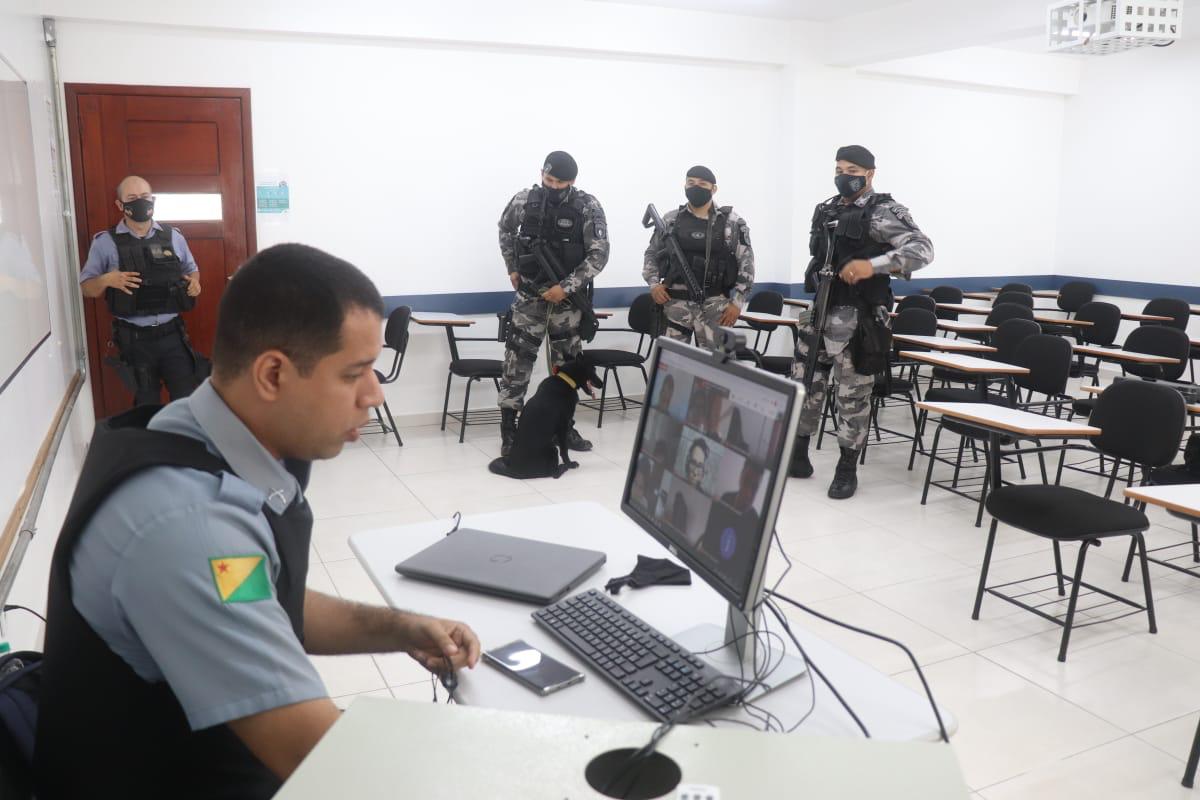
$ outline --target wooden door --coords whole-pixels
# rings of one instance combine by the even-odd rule
[[[154,219],[181,230],[200,269],[202,292],[195,309],[183,315],[194,349],[206,355],[211,353],[218,303],[228,278],[256,249],[249,90],[81,84],[65,85],[77,227],[82,267],[94,234],[115,225],[122,217],[113,204],[117,184],[127,175],[135,174],[147,179],[158,199]],[[117,352],[111,336],[111,316],[102,298],[84,301],[92,390],[98,419],[129,408],[133,398],[102,359]],[[185,198],[213,208],[213,212],[179,212],[199,218],[172,219],[170,209]]]

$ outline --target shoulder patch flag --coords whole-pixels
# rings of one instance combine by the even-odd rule
[[[254,556],[229,556],[209,559],[210,565],[218,595],[222,603],[255,602],[272,598],[272,585],[267,575],[265,555]]]

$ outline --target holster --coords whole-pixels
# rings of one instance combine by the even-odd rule
[[[892,332],[886,321],[886,313],[881,317],[875,310],[882,308],[886,311],[886,307],[860,304],[858,308],[860,318],[850,343],[852,362],[856,373],[863,375],[877,375],[887,371],[892,344]]]

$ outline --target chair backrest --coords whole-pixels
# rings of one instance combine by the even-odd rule
[[[747,311],[777,315],[781,315],[783,311],[783,294],[770,290],[762,290],[752,295],[749,300],[747,307]]]
[[[1124,380],[1109,385],[1097,398],[1088,422],[1103,431],[1091,441],[1101,452],[1150,468],[1165,466],[1173,462],[1180,444],[1186,419],[1185,403],[1181,394],[1169,386],[1144,381]]]
[[[1011,291],[1020,292],[1032,296],[1033,290],[1031,285],[1018,282],[1012,282],[1002,285],[1000,293],[1010,292]]]
[[[400,353],[405,353],[409,340],[409,328],[411,320],[412,310],[407,306],[399,306],[389,314],[384,331],[384,345]]]
[[[905,296],[896,306],[896,312],[902,312],[909,308],[923,309],[936,314],[937,309],[936,305],[938,301],[927,295],[919,294]]]
[[[892,332],[898,334],[932,336],[937,334],[937,316],[928,309],[911,307],[900,310],[897,316],[892,321]]]
[[[989,358],[1007,363],[1017,363],[1016,359],[1019,345],[1029,337],[1042,334],[1040,326],[1032,320],[1019,318],[1012,318],[1003,321],[997,326],[997,330],[991,334],[991,344],[997,348],[997,352]]]
[[[1179,359],[1179,364],[1150,365],[1124,364],[1127,372],[1144,377],[1156,378],[1160,376],[1168,380],[1178,380],[1187,368],[1190,357],[1190,339],[1187,333],[1177,328],[1160,325],[1138,327],[1132,330],[1124,342],[1123,350]]]
[[[1069,312],[1077,312],[1083,305],[1092,301],[1096,292],[1096,286],[1092,283],[1085,281],[1067,281],[1060,289],[1057,304],[1060,309]]]
[[[935,287],[930,291],[929,295],[936,303],[953,304],[961,304],[963,301],[963,291],[957,287],[944,285]],[[959,316],[958,312],[946,309],[936,309],[936,313],[939,319],[952,320],[957,320]]]
[[[987,316],[985,324],[997,326],[1010,319],[1023,319],[1033,321],[1033,308],[1014,303],[1003,303],[995,305]]]
[[[1002,292],[995,297],[993,301],[993,307],[1005,303],[1013,303],[1031,308],[1033,307],[1033,298],[1032,294],[1021,292],[1010,291],[1008,292]]]
[[[1064,395],[1068,381],[1073,353],[1072,346],[1068,340],[1059,336],[1037,333],[1021,340],[1016,349],[1014,363],[1030,370],[1029,374],[1015,376],[1015,382],[1019,387],[1052,397]],[[1026,321],[1009,320],[1009,324]]]
[[[628,314],[628,324],[630,329],[640,334],[649,336],[653,338],[664,333],[658,328],[661,317],[657,317],[654,300],[649,292],[636,296],[630,306]]]
[[[1143,309],[1142,313],[1173,317],[1171,322],[1146,321],[1141,325],[1151,325],[1166,326],[1186,330],[1190,319],[1190,306],[1186,301],[1174,298],[1156,298],[1149,301]]]
[[[1079,328],[1083,343],[1104,346],[1113,344],[1117,335],[1121,319],[1121,309],[1114,304],[1096,301],[1092,301],[1083,305],[1077,310],[1075,318],[1079,320],[1093,322],[1092,326]]]

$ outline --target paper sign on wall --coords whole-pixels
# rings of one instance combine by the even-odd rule
[[[284,214],[290,209],[290,193],[288,183],[283,180],[273,182],[256,184],[256,206],[258,214]]]

